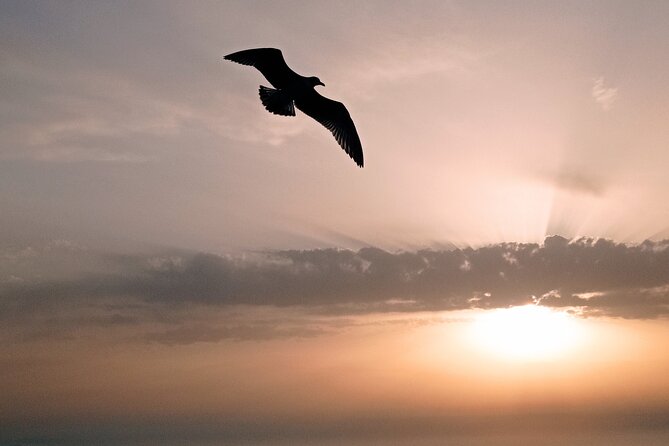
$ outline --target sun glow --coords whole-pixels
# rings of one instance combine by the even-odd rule
[[[564,312],[552,310],[548,308],[534,305],[526,305],[512,308],[487,311],[476,318],[472,327],[472,340],[483,350],[503,359],[531,361],[556,359],[578,343],[582,336],[582,332],[577,319]]]

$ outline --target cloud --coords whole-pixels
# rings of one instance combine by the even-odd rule
[[[580,309],[582,313],[588,316],[599,316],[618,317],[630,319],[646,319],[669,315],[669,284],[650,288],[641,288],[633,290],[616,290],[604,292],[573,294],[562,295],[558,290],[553,290],[535,300],[538,304],[553,307],[574,307]]]
[[[595,174],[574,170],[564,169],[552,175],[551,182],[556,186],[563,190],[578,193],[596,196],[600,196],[604,194],[606,186],[603,180]]]
[[[617,97],[618,93],[618,88],[606,87],[605,86],[603,77],[600,77],[594,80],[594,84],[591,92],[594,99],[602,108],[602,109],[606,111],[610,110]]]
[[[149,341],[169,345],[186,345],[199,342],[218,342],[225,339],[240,341],[262,341],[285,338],[308,338],[322,335],[327,332],[324,328],[299,325],[286,327],[273,323],[223,326],[213,326],[206,324],[196,324],[186,325],[171,329],[149,333],[144,338]]]
[[[221,136],[243,142],[267,141],[275,145],[301,131],[299,124],[282,123],[243,125],[255,121],[248,116],[264,112],[254,89],[247,92],[249,100],[242,104],[229,76],[221,76],[224,64],[220,57],[220,49],[201,49],[203,38],[196,33],[175,33],[169,11],[179,5],[166,3],[158,7],[149,4],[130,7],[123,15],[112,14],[104,7],[79,8],[73,5],[60,5],[54,8],[18,5],[2,19],[3,38],[0,42],[3,64],[0,77],[8,93],[0,105],[3,120],[0,124],[0,159],[25,159],[46,162],[68,162],[134,163],[150,161],[163,156],[167,147],[199,145],[191,138],[182,141],[179,136],[193,132],[206,135],[205,140],[219,147]],[[41,14],[48,14],[50,26],[32,26],[43,19]],[[152,17],[148,29],[146,16]],[[234,19],[227,30],[237,25]]]
[[[555,307],[573,307],[586,316],[602,315],[632,318],[654,318],[669,314],[669,241],[647,242],[636,245],[627,245],[603,239],[582,238],[570,241],[559,236],[547,237],[543,244],[525,243],[504,243],[482,247],[441,251],[431,250],[391,253],[371,247],[357,251],[335,249],[291,250],[244,257],[221,256],[207,253],[157,255],[100,255],[96,273],[88,269],[78,277],[71,270],[61,279],[44,279],[37,273],[19,280],[8,280],[17,275],[10,267],[5,269],[7,276],[0,281],[0,319],[48,309],[71,303],[140,302],[144,308],[178,308],[186,306],[228,308],[236,306],[305,308],[314,313],[331,314],[359,314],[381,312],[443,311],[476,308],[500,308],[531,303]],[[240,337],[226,330],[200,333],[202,337]],[[70,260],[73,269],[83,264]],[[82,251],[89,259],[93,253]],[[67,251],[70,257],[78,251]]]

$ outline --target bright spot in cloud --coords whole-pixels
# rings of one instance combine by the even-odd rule
[[[509,360],[531,361],[555,359],[572,347],[582,338],[582,332],[577,319],[564,312],[555,311],[549,308],[529,304],[512,308],[487,311],[476,318],[471,329],[471,334],[473,342],[484,351],[502,359]]]

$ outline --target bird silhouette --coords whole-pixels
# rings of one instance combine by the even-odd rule
[[[274,88],[270,88],[260,85],[259,92],[261,102],[268,111],[275,114],[286,116],[295,116],[295,107],[321,124],[329,130],[343,149],[356,163],[361,168],[364,164],[362,146],[354,124],[346,107],[340,102],[334,101],[319,94],[314,87],[319,85],[324,86],[318,77],[304,77],[293,71],[286,63],[280,50],[273,48],[258,48],[245,50],[226,55],[224,59],[245,65],[252,66],[259,70]]]

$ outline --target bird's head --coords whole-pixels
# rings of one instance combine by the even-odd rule
[[[314,87],[319,85],[321,86],[325,86],[325,84],[317,77],[313,76],[308,79],[310,80],[312,87]]]

